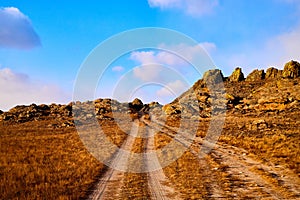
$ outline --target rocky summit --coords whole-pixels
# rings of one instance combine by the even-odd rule
[[[198,80],[193,86],[193,87],[169,104],[165,105],[163,108],[166,114],[181,114],[181,112],[188,112],[188,116],[190,117],[199,115],[201,117],[210,117],[212,109],[212,103],[213,101],[217,103],[214,107],[222,103],[226,104],[226,109],[231,112],[249,112],[253,111],[270,112],[292,108],[299,105],[300,99],[299,82],[300,76],[299,72],[300,68],[300,64],[295,61],[290,61],[285,65],[283,70],[279,70],[273,67],[267,69],[266,73],[262,70],[255,69],[245,79],[241,68],[236,68],[232,74],[228,77],[223,77],[221,70],[210,70],[204,74],[203,79]],[[207,86],[207,83],[211,84],[214,83],[215,94],[211,94],[210,90]],[[222,102],[218,102],[222,96],[223,97]],[[220,85],[221,82],[225,84],[224,86]],[[220,80],[223,78],[224,82]]]

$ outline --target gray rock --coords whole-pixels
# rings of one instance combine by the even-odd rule
[[[205,72],[203,76],[203,80],[205,83],[210,85],[211,84],[216,84],[221,82],[224,81],[224,77],[221,71],[222,70],[216,69],[212,69],[214,70],[209,70]]]

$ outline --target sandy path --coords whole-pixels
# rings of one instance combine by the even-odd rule
[[[198,152],[199,148],[193,144],[193,139],[191,138],[186,137],[191,134],[187,133],[189,132],[180,132],[180,134],[175,134],[179,132],[178,131],[178,130],[172,127],[165,125],[164,124],[156,120],[152,122],[154,123],[150,123],[146,121],[143,122],[153,129],[160,132],[165,134],[170,137],[172,137],[175,141],[179,143],[183,146],[187,148],[187,150],[191,152],[194,156],[198,157]],[[206,183],[206,188],[208,191],[209,197],[214,199],[217,198],[224,198],[225,194],[223,190],[220,186],[223,183],[219,183],[217,180],[215,172],[210,166],[209,161],[205,158],[199,158],[198,160],[199,168],[201,168],[203,180],[198,180]],[[198,139],[199,141],[199,138],[194,138],[194,139]],[[177,197],[180,199],[178,194]],[[161,170],[163,174],[163,170]],[[203,141],[202,138],[201,141]]]
[[[132,147],[135,140],[135,137],[138,133],[139,123],[137,119],[133,124],[132,128],[130,133],[124,142],[121,147],[122,150],[117,152],[111,164],[112,168],[108,167],[106,171],[99,180],[99,181],[96,186],[94,192],[87,198],[92,200],[105,199],[119,199],[121,198],[121,194],[122,182],[125,172],[121,171],[115,169],[116,167],[125,169],[127,165],[130,154],[129,153]]]
[[[221,144],[216,146],[215,150],[211,153],[211,157],[215,160],[221,164],[226,166],[226,172],[229,176],[235,178],[229,191],[236,197],[256,198],[277,199],[296,199],[300,197],[300,179],[296,176],[290,171],[281,166],[275,166],[271,164],[267,165],[266,164],[252,158],[251,158],[245,150],[225,144]]]
[[[181,199],[176,191],[172,188],[166,185],[170,182],[166,176],[161,168],[161,166],[157,157],[155,153],[155,149],[153,133],[155,130],[148,127],[146,127],[147,136],[146,145],[145,151],[146,155],[145,159],[146,165],[149,169],[157,169],[159,170],[152,171],[147,173],[148,177],[148,184],[149,190],[151,194],[151,199],[160,199],[165,200],[172,199],[176,200],[177,199]]]
[[[279,165],[275,166],[270,163],[266,164],[259,160],[249,156],[247,152],[243,149],[221,143],[215,145],[214,149],[205,158],[199,158],[199,163],[206,177],[210,177],[211,179],[208,187],[210,191],[209,197],[215,199],[225,198],[234,199],[246,198],[247,199],[300,199],[300,178],[289,170]],[[214,172],[220,170],[216,168],[210,168],[209,164],[213,161],[223,166],[223,169],[227,176],[226,182],[231,186],[224,191],[220,186],[225,183],[220,181]],[[172,127],[164,125],[158,121],[155,122],[148,125],[164,131],[162,132],[169,136],[173,136],[179,131]],[[209,143],[204,142],[202,138],[196,137],[194,142],[189,149],[195,156],[199,156],[198,152],[203,144],[208,145],[213,145]],[[189,134],[182,132],[179,137],[174,138],[184,146],[190,144],[190,139],[181,137]]]

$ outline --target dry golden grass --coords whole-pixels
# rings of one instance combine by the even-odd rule
[[[55,128],[47,125],[52,124],[62,123],[56,120],[44,120],[42,121],[34,121],[21,124],[11,124],[0,122],[0,189],[1,199],[78,199],[85,196],[88,190],[93,184],[104,168],[104,165],[96,160],[86,149],[82,143],[74,127],[64,128]],[[115,122],[106,120],[106,122],[101,124],[104,131],[113,143],[120,146],[126,134],[117,128]]]
[[[86,191],[103,166],[103,165],[96,160],[86,151],[79,138],[74,128],[55,129],[46,127],[51,121],[43,121],[41,122],[32,122],[16,125],[12,125],[0,124],[1,135],[0,146],[0,192],[3,199],[77,199],[84,196]]]
[[[219,140],[221,142],[246,149],[247,151],[263,161],[272,163],[276,165],[281,165],[293,170],[296,174],[300,174],[300,134],[298,114],[297,112],[293,112],[289,113],[283,113],[278,115],[262,116],[259,117],[251,116],[241,118],[237,116],[232,117],[228,116],[226,120],[225,128]],[[249,124],[256,119],[264,119],[268,123],[270,127],[262,130],[249,130],[245,124]],[[239,125],[242,128],[238,128]]]

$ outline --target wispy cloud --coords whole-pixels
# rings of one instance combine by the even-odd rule
[[[26,49],[30,49],[37,46],[41,45],[40,39],[33,27],[29,18],[22,13],[18,8],[12,7],[8,7],[4,8],[0,8],[0,48],[9,48]]]
[[[297,59],[299,62],[300,58],[300,25],[298,25],[295,29],[286,32],[276,36],[267,41],[266,45],[265,50],[268,54],[267,60],[268,62],[272,62],[273,61],[272,65],[278,65],[276,66],[281,67],[285,64],[284,63],[292,59]]]
[[[169,9],[174,9],[182,11],[188,15],[196,17],[198,17],[212,13],[215,7],[219,4],[218,0],[148,0],[149,5],[152,7],[158,7],[162,9],[162,10]]]
[[[189,89],[189,85],[185,83],[180,80],[176,80],[173,82],[171,82],[166,85],[155,93],[158,95],[156,96],[164,98],[167,97],[171,98],[172,97],[176,97],[180,95],[188,89]]]
[[[65,103],[71,100],[69,95],[58,86],[54,84],[50,84],[44,83],[40,81],[36,81],[30,78],[27,74],[19,73],[15,72],[8,68],[0,69],[0,92],[1,96],[0,101],[0,109],[6,110],[16,105],[21,104],[42,103],[61,102]]]
[[[169,76],[167,75],[161,74],[161,69],[157,66],[166,66],[178,71],[182,73],[183,76],[187,75],[190,64],[187,62],[193,60],[197,55],[205,49],[208,53],[216,50],[216,45],[213,43],[205,42],[194,46],[190,46],[185,44],[181,44],[170,46],[163,44],[159,45],[158,49],[162,50],[155,51],[136,51],[131,53],[130,59],[136,62],[142,66],[134,69],[134,75],[144,81],[155,80],[155,76],[158,79],[164,78],[161,76]],[[172,51],[177,52],[181,52],[181,55],[173,54]],[[163,49],[169,49],[171,52],[165,51]]]
[[[254,68],[258,68],[265,69],[271,66],[278,68],[283,68],[285,63],[291,60],[295,60],[300,61],[300,24],[291,30],[285,32],[269,38],[269,39],[261,43],[253,45],[254,44],[247,44],[246,47],[239,47],[240,51],[236,51],[236,48],[232,51],[224,53],[218,52],[215,53],[219,64],[222,64],[224,66],[228,66],[228,69],[224,69],[228,75],[236,66],[241,66],[246,74],[250,73]]]
[[[115,72],[120,72],[124,71],[124,67],[122,66],[116,66],[112,68],[112,71]]]

